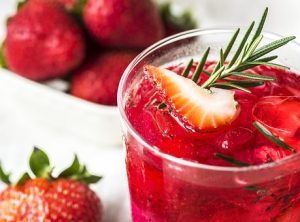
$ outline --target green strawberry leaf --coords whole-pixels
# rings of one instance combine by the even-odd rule
[[[71,11],[74,15],[79,16],[81,17],[83,12],[84,7],[87,2],[87,0],[76,0],[76,2],[72,10]]]
[[[5,173],[0,163],[0,180],[4,183],[8,185],[12,184],[11,183],[10,178],[9,179],[10,175],[7,173]]]
[[[19,0],[17,3],[17,11],[18,11],[26,4],[28,0]]]
[[[81,166],[80,167],[80,163],[77,156],[76,154],[73,162],[70,167],[69,167],[59,174],[58,178],[67,178],[74,175],[78,174],[79,171]]]
[[[58,178],[72,179],[75,180],[83,182],[87,184],[91,184],[96,183],[102,178],[101,176],[93,175],[89,173],[86,166],[85,165],[81,165],[77,156],[76,154],[75,157],[71,165],[61,173],[59,174]]]
[[[36,147],[34,147],[34,149],[31,155],[29,162],[30,167],[35,176],[39,178],[44,178],[49,179],[51,178],[52,168],[51,168],[49,159],[46,153],[40,149]]]
[[[87,175],[89,176],[85,176],[81,178],[79,178],[79,181],[81,181],[87,184],[94,184],[101,180],[102,178],[101,176],[91,175]]]
[[[174,13],[174,11],[171,6],[172,3],[168,2],[164,3],[158,4],[161,16],[161,17],[164,23],[167,27],[181,31],[192,29],[197,27],[197,23],[189,10],[184,10],[180,13]]]
[[[30,175],[26,172],[26,173],[23,174],[17,182],[16,185],[19,186],[23,185],[25,182],[31,179]]]
[[[4,43],[2,43],[0,47],[0,67],[5,68],[7,68],[7,66],[4,55]]]
[[[79,172],[75,175],[74,174],[71,178],[75,180],[83,182],[87,184],[91,184],[96,183],[103,178],[101,176],[93,175],[89,173],[86,166],[84,165],[82,165]]]

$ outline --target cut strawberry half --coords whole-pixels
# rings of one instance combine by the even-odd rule
[[[181,119],[195,130],[207,131],[228,125],[235,119],[238,113],[238,108],[237,103],[234,99],[234,91],[214,88],[210,88],[210,90],[205,89],[200,87],[194,82],[192,80],[179,75],[169,70],[149,65],[145,66],[145,71],[148,77],[155,83],[158,90],[160,90],[169,106]]]

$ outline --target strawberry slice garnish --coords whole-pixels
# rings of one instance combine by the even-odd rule
[[[161,93],[172,110],[182,120],[189,125],[195,130],[208,131],[228,125],[235,119],[238,113],[238,108],[237,103],[234,99],[234,91],[214,88],[210,88],[210,90],[202,88],[193,81],[192,80],[179,75],[169,70],[149,65],[145,66],[145,71],[148,76],[155,84],[157,88]]]

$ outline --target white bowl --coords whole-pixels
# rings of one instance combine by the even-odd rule
[[[102,145],[112,145],[116,146],[121,144],[121,135],[119,118],[117,109],[116,107],[100,105],[85,101],[51,88],[42,84],[31,81],[21,77],[7,70],[1,69],[0,72],[0,84],[1,92],[5,94],[6,99],[2,102],[1,106],[11,106],[11,104],[5,104],[5,100],[9,103],[13,102],[14,106],[23,117],[28,119],[37,126],[41,125],[41,128],[47,127],[63,131],[63,134],[71,134],[77,138],[80,138],[91,143]]]

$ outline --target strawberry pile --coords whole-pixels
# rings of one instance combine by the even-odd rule
[[[140,51],[168,35],[193,28],[197,26],[188,12],[184,12],[180,15],[173,16],[170,3],[158,6],[151,0],[111,0],[107,1],[91,0],[24,0],[19,3],[17,12],[7,20],[7,34],[1,47],[0,60],[1,65],[26,78],[36,81],[42,81],[60,78],[69,83],[72,95],[97,103],[108,105],[116,105],[116,91],[122,73],[130,62]]]
[[[62,172],[56,177],[53,176],[53,168],[50,164],[49,159],[42,150],[35,148],[30,158],[29,163],[32,173],[24,173],[16,184],[12,185],[8,174],[6,174],[0,166],[0,180],[8,185],[6,189],[0,193],[0,222],[37,222],[42,221],[55,222],[60,221],[85,222],[101,222],[103,209],[99,197],[90,189],[88,185],[99,181],[101,177],[90,174],[87,170],[85,166],[81,165],[76,155],[72,165]]]

